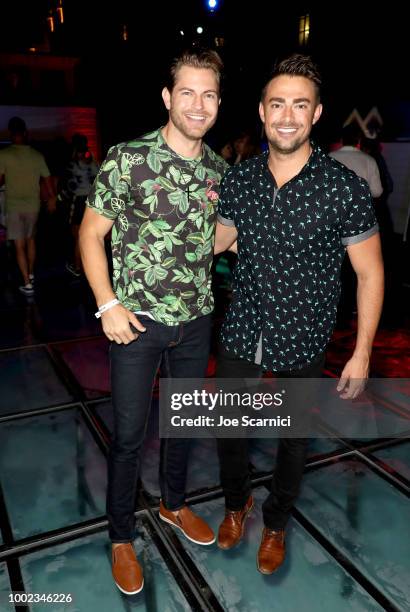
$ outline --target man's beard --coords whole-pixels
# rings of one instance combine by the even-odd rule
[[[295,139],[295,141],[291,142],[284,146],[276,139],[267,137],[270,147],[275,151],[282,154],[291,154],[295,152],[301,148],[309,139],[309,134],[305,135],[305,136]]]
[[[189,139],[194,140],[202,139],[205,134],[206,134],[216,121],[216,117],[213,122],[209,122],[209,119],[207,115],[207,122],[203,125],[198,125],[196,129],[194,127],[190,129],[184,122],[179,115],[171,110],[170,113],[170,117],[172,121],[175,126],[185,137]]]

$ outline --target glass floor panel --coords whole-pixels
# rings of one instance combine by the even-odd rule
[[[0,415],[47,407],[47,406],[71,402],[73,398],[59,378],[45,349],[37,348],[0,352]]]
[[[393,404],[393,410],[396,406],[401,412],[410,413],[410,378],[397,378],[395,379],[380,379],[375,389],[377,396],[391,404]],[[409,345],[410,347],[410,340]]]
[[[359,570],[402,611],[410,609],[410,557],[409,553],[410,531],[410,508],[406,496],[375,473],[362,462],[358,460],[346,460],[307,473],[303,481],[300,499],[297,503],[297,507],[336,547],[342,551]]]
[[[105,337],[92,338],[94,339],[74,342],[54,344],[54,348],[59,352],[69,368],[83,389],[87,398],[92,399],[104,396],[110,393],[109,367],[108,349],[109,343]]]
[[[325,425],[329,425],[333,430],[340,433],[340,437],[357,441],[362,441],[402,436],[410,430],[410,413],[399,414],[383,405],[378,398],[374,397],[372,401],[361,401],[360,397],[353,402],[333,401],[327,401],[325,405],[320,405],[319,415]]]
[[[372,454],[393,468],[397,472],[406,478],[410,481],[410,442],[399,444],[393,446],[375,451]]]
[[[135,542],[135,549],[144,571],[144,589],[136,596],[126,596],[121,593],[112,580],[110,549],[106,532],[85,537],[22,557],[20,561],[26,589],[31,592],[59,593],[72,594],[74,603],[64,605],[60,604],[53,608],[46,604],[32,606],[33,612],[65,611],[70,612],[117,612],[133,610],[152,612],[179,612],[192,610],[186,599],[145,528],[138,522],[141,535]]]
[[[111,400],[106,400],[96,401],[91,403],[87,403],[88,407],[94,412],[98,415],[98,416],[103,422],[111,435],[114,427],[113,418],[113,411],[112,407]]]
[[[400,329],[379,329],[373,344],[372,357],[372,375],[375,376],[390,378],[410,377],[410,356],[409,352],[410,340],[410,332],[402,328]],[[345,364],[351,356],[354,349],[356,337],[354,333],[343,337],[336,338],[328,345],[326,367],[337,376],[339,376]]]
[[[0,610],[3,612],[15,612],[15,608],[14,604],[10,603],[9,598],[11,589],[7,567],[6,563],[0,563]]]
[[[92,437],[78,409],[70,409],[51,414],[25,418],[0,424],[0,479],[14,535],[18,539],[30,536],[103,515],[105,510],[106,470],[105,458]]]
[[[259,438],[249,439],[249,456],[251,462],[257,471],[272,471],[274,467],[278,441],[275,439]],[[320,438],[312,438],[309,444],[308,455],[308,460],[319,455],[329,453],[338,450],[342,451],[348,448],[336,439]]]
[[[207,547],[200,547],[190,542],[182,535],[178,535],[181,542],[216,596],[224,610],[243,612],[262,612],[268,610],[275,610],[282,612],[294,612],[302,609],[308,612],[345,612],[350,609],[359,612],[379,611],[383,610],[373,599],[314,539],[308,532],[295,521],[291,520],[287,533],[287,556],[283,565],[273,575],[265,576],[258,572],[256,565],[256,557],[261,538],[262,524],[261,505],[268,493],[264,486],[254,490],[255,507],[248,520],[244,540],[232,551],[222,551],[215,544]],[[216,532],[223,518],[224,504],[222,499],[195,504],[195,511],[206,520]]]
[[[0,316],[0,349],[7,348],[18,347],[27,345],[38,344],[40,341],[33,329],[35,323],[37,312],[36,306],[33,304],[22,308],[20,307],[11,308],[7,310],[7,316]]]
[[[187,493],[210,487],[219,486],[219,465],[216,448],[216,443],[214,439],[199,439],[192,442],[187,478]],[[147,429],[147,434],[141,454],[141,479],[145,488],[151,495],[159,497],[160,493],[158,477],[159,470],[160,442],[158,435],[158,400],[154,398]],[[90,408],[95,411],[102,420],[112,435],[113,429],[113,415],[111,401],[105,401],[89,404]],[[203,468],[206,463],[206,470]]]
[[[93,312],[94,308],[92,305],[88,307],[77,303],[69,304],[65,301],[57,305],[47,302],[41,305],[39,315],[42,323],[40,330],[43,341],[49,342],[88,336],[96,336],[102,334],[101,324],[95,317]]]

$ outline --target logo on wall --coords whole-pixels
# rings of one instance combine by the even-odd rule
[[[368,113],[364,120],[361,115],[355,108],[343,124],[343,128],[354,122],[357,122],[365,136],[368,138],[376,138],[378,135],[383,125],[383,121],[377,107],[373,107]]]

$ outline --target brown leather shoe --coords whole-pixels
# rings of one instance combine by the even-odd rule
[[[120,591],[128,595],[133,595],[139,593],[142,589],[144,585],[144,581],[141,567],[138,561],[133,547],[131,543],[124,543],[112,548],[112,573],[116,584]]]
[[[167,510],[161,500],[160,504],[159,517],[164,521],[181,530],[184,535],[191,541],[197,544],[204,545],[209,545],[215,542],[215,537],[212,530],[203,519],[194,513],[186,506],[180,509],[177,516],[174,512]]]
[[[262,534],[262,539],[257,558],[257,566],[259,571],[264,574],[270,574],[277,570],[283,562],[285,558],[285,533],[283,529],[274,531],[264,527]]]
[[[241,510],[235,511],[225,509],[225,517],[219,528],[218,535],[218,539],[217,543],[219,548],[226,550],[233,547],[239,543],[243,536],[245,523],[247,518],[253,507],[253,497],[249,496],[247,503]]]

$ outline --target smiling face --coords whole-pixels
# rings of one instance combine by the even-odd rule
[[[220,101],[219,94],[219,85],[215,72],[211,69],[196,68],[189,66],[182,66],[177,73],[174,87],[171,93],[167,88],[163,89],[162,96],[166,107],[169,112],[169,127],[174,131],[178,131],[179,135],[189,140],[201,140],[204,135],[214,124],[216,120]]]
[[[309,146],[309,137],[312,127],[318,120],[322,111],[322,105],[318,102],[316,89],[314,83],[304,76],[295,76],[281,75],[272,79],[266,88],[264,97],[259,106],[260,117],[265,127],[265,131],[271,151],[286,154],[294,153],[305,146]]]

